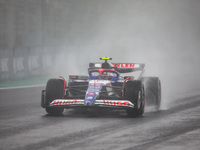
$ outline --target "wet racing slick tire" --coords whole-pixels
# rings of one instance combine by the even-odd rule
[[[137,80],[133,81],[129,80],[125,83],[124,92],[124,99],[127,100],[131,101],[134,105],[134,108],[130,108],[126,109],[126,111],[128,115],[129,116],[134,117],[138,117],[143,115],[144,111],[145,104],[144,93],[144,89],[141,81],[135,81]]]
[[[58,99],[62,99],[63,97],[63,88],[65,88],[64,85],[64,81],[61,79],[49,79],[46,86],[46,95],[45,104],[48,106],[49,106],[49,105],[53,100]],[[61,115],[63,113],[64,109],[65,108],[54,107],[46,107],[46,111],[48,114],[55,115]]]
[[[145,95],[146,105],[149,106],[154,106],[155,110],[159,110],[161,103],[161,83],[159,78],[157,77],[142,77],[141,79],[144,85],[145,90],[143,91],[145,91]]]
[[[51,115],[61,115],[63,113],[64,109],[65,108],[52,107],[48,107],[46,108],[45,108],[47,113]]]

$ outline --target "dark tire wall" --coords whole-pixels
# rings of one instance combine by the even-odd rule
[[[145,101],[147,106],[154,106],[156,110],[159,110],[161,103],[161,83],[159,78],[157,77],[142,77],[141,79],[144,85],[145,91]]]
[[[63,79],[49,79],[46,86],[46,94],[45,105],[48,106],[49,106],[49,105],[53,100],[58,99],[62,99],[63,97],[63,93],[64,83]],[[47,107],[46,110],[46,112],[53,115],[57,115],[62,114],[62,113],[64,109],[65,108],[51,107]]]
[[[143,89],[142,82],[140,81],[134,81],[130,80],[125,83],[124,94],[124,99],[130,100],[135,106],[134,108],[130,108],[126,110],[127,114],[130,116],[136,117],[139,116],[143,115],[144,111],[145,101],[144,103]],[[140,104],[139,105],[139,109],[138,106],[138,99],[139,95],[137,94],[140,94],[141,100]]]

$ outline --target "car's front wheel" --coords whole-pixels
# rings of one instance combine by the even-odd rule
[[[124,95],[125,97],[123,98],[130,101],[134,104],[134,108],[130,108],[126,109],[127,114],[130,116],[136,117],[141,116],[144,114],[145,104],[144,93],[144,89],[141,81],[127,81],[125,84]]]
[[[46,111],[48,114],[55,115],[59,115],[63,113],[64,109],[65,108],[55,107],[50,107],[49,105],[53,100],[58,99],[62,99],[63,97],[63,89],[65,88],[64,85],[65,85],[63,80],[61,79],[51,79],[49,80],[48,81],[46,87],[46,94],[45,103],[47,107],[46,107]]]

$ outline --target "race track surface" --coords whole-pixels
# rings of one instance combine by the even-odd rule
[[[145,113],[143,117],[135,118],[127,117],[125,112],[122,111],[95,112],[80,110],[66,110],[62,116],[51,116],[46,114],[45,110],[40,107],[40,96],[41,90],[45,87],[32,87],[28,88],[21,88],[0,90],[0,150],[18,150],[25,150],[46,149],[50,150],[56,149],[61,150],[65,149],[82,150],[122,150],[120,149],[129,150],[145,150],[143,149],[152,150],[196,150],[200,149],[200,95],[193,96],[176,101],[176,105],[171,106],[169,109],[157,112],[149,111]]]

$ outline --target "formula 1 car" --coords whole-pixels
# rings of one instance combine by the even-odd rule
[[[145,64],[139,63],[108,63],[108,60],[112,60],[112,58],[104,57],[99,59],[106,61],[102,63],[90,63],[88,71],[89,76],[71,75],[70,74],[68,82],[62,77],[54,79],[49,79],[46,85],[46,90],[42,90],[41,106],[46,109],[47,114],[56,115],[62,114],[65,108],[75,108],[79,107],[96,109],[97,108],[120,109],[125,109],[129,116],[142,116],[144,112],[145,105],[153,105],[157,109],[159,109],[161,101],[161,85],[160,81],[158,77],[141,77],[144,70]],[[129,73],[135,71],[141,71],[140,76],[136,79],[132,76],[121,76],[120,73]]]

